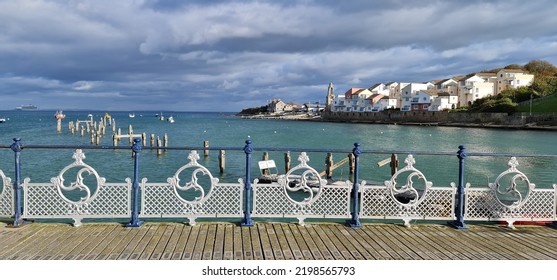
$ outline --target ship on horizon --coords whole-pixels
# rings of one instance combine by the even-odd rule
[[[34,111],[38,110],[38,107],[34,105],[30,104],[26,105],[17,106],[15,109],[19,111]]]

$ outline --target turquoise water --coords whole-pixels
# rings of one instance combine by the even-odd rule
[[[205,140],[209,141],[211,147],[243,147],[246,139],[252,139],[254,149],[251,178],[259,176],[257,162],[262,156],[263,148],[288,148],[292,150],[319,149],[351,150],[357,141],[364,151],[389,151],[393,150],[435,152],[450,152],[455,154],[448,156],[436,156],[416,155],[416,168],[420,169],[435,186],[447,186],[458,179],[458,161],[456,154],[459,145],[465,145],[468,152],[488,153],[539,154],[557,154],[557,132],[441,127],[309,122],[298,121],[242,119],[231,114],[212,113],[162,112],[166,117],[173,116],[176,122],[172,124],[157,119],[154,112],[135,112],[135,118],[128,118],[128,112],[108,112],[116,120],[116,127],[127,133],[129,124],[133,126],[134,133],[156,134],[161,137],[166,133],[169,138],[169,146],[201,147]],[[10,119],[5,123],[0,124],[0,145],[8,146],[13,143],[12,138],[19,137],[24,145],[90,145],[90,136],[71,135],[67,122],[87,119],[87,115],[91,113],[96,121],[103,117],[105,112],[66,112],[62,133],[57,133],[54,111],[22,112],[18,111],[0,111],[0,115]],[[57,176],[61,169],[73,162],[72,156],[73,150],[24,149],[21,155],[22,179],[29,176],[32,182],[49,181],[51,177]],[[86,150],[86,162],[110,182],[123,182],[126,177],[133,177],[133,161],[130,150]],[[140,157],[140,178],[147,177],[150,182],[163,181],[174,175],[177,169],[188,162],[187,156],[189,151],[171,150],[158,157],[154,150],[143,150]],[[487,182],[493,182],[499,173],[507,169],[508,157],[470,157],[466,159],[465,180],[477,186],[487,186]],[[557,182],[557,158],[519,158],[519,170],[523,171],[537,187],[549,187]],[[219,174],[217,151],[211,151],[209,156],[201,158],[200,163],[208,167],[214,176],[225,182],[236,182],[238,177],[244,177],[245,153],[231,150],[226,153],[226,168],[224,174]],[[375,182],[382,182],[391,176],[389,166],[378,167],[377,163],[390,155],[365,153],[361,157],[360,179]],[[0,169],[13,178],[13,152],[9,149],[0,149]],[[325,153],[311,153],[309,164],[320,172],[325,168]],[[284,152],[271,152],[270,158],[276,160],[279,172],[284,172]],[[334,172],[334,180],[347,180],[351,178],[346,165]],[[112,145],[112,133],[109,127],[101,141],[101,145]],[[334,153],[335,162],[346,156],[346,152]],[[292,166],[296,165],[298,152],[292,152]],[[400,153],[399,158],[402,168],[405,155]],[[119,146],[127,146],[129,141],[123,140]]]

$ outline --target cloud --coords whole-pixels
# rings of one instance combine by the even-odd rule
[[[533,59],[543,59],[557,66],[557,38],[553,27],[557,25],[557,6],[551,1],[403,1],[368,1],[360,0],[345,2],[327,0],[271,1],[214,1],[136,0],[122,1],[100,0],[64,1],[34,0],[30,1],[0,1],[0,83],[1,109],[10,109],[32,96],[45,107],[59,108],[59,104],[51,96],[71,95],[77,98],[65,100],[63,105],[75,108],[90,106],[96,108],[134,108],[189,110],[213,108],[217,111],[236,111],[248,106],[260,105],[270,99],[277,98],[297,102],[324,100],[328,83],[332,81],[340,93],[351,87],[366,87],[379,82],[402,81],[428,81],[513,64],[524,64]]]

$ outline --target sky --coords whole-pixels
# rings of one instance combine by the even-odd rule
[[[352,87],[369,87],[375,83],[400,82],[423,82],[516,64],[523,65],[534,59],[543,60],[557,66],[557,4],[554,0],[444,1],[397,0],[393,1],[358,0],[348,1],[326,0],[270,1],[101,0],[81,1],[77,0],[0,0],[0,110],[11,110],[22,104],[35,104],[40,109],[130,111],[141,110],[237,112],[244,108],[263,106],[276,97],[288,103],[325,102],[328,83],[333,82],[337,96]]]

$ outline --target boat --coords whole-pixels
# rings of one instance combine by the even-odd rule
[[[38,107],[34,105],[28,104],[29,105],[25,105],[17,106],[15,109],[19,111],[34,111],[38,110]]]
[[[160,114],[156,114],[156,117],[161,121],[163,121],[165,119],[162,113],[162,111]]]
[[[58,110],[54,115],[55,119],[64,119],[66,117],[65,114],[63,114],[62,110]]]
[[[4,117],[0,117],[0,123],[5,123],[6,122],[6,118]]]
[[[173,117],[171,116],[167,118],[167,121],[170,123],[174,123],[175,121]]]
[[[129,118],[134,118],[135,116],[135,114],[133,113],[129,113]]]

